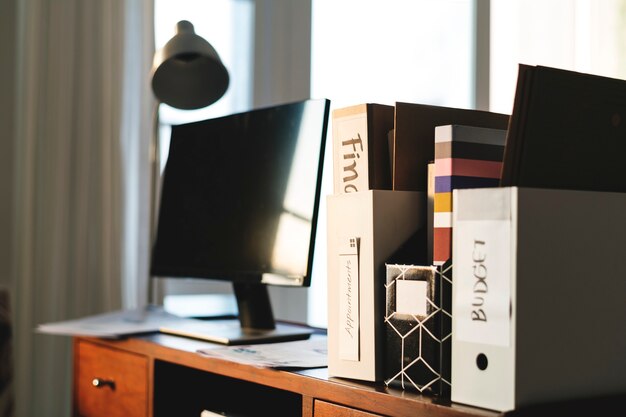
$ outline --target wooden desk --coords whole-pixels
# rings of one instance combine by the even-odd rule
[[[387,388],[382,384],[375,384],[328,377],[326,368],[291,372],[254,367],[199,355],[196,350],[218,346],[205,342],[162,334],[153,334],[118,340],[108,340],[92,338],[74,338],[74,415],[92,417],[160,417],[164,416],[199,417],[202,410],[226,411],[235,416],[369,417],[374,416],[424,416],[447,417],[498,416],[503,414],[443,401],[411,392]],[[609,410],[625,416],[626,395],[607,399],[559,404],[517,411],[509,415],[608,415]]]

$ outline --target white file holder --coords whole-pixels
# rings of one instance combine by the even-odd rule
[[[384,356],[385,331],[384,324],[385,294],[384,290],[385,276],[384,264],[389,257],[421,227],[425,226],[425,213],[426,195],[420,192],[379,190],[369,190],[360,192],[328,196],[328,212],[328,375],[378,382],[384,378]]]
[[[500,411],[507,411],[534,404],[626,392],[626,207],[626,194],[601,192],[548,190],[510,187],[453,191],[453,262],[454,266],[452,364],[452,401]]]

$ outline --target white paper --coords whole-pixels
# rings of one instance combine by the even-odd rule
[[[455,237],[454,279],[455,293],[454,307],[455,327],[453,331],[458,340],[469,342],[508,347],[510,343],[511,263],[511,222],[507,220],[465,220],[457,222],[454,229]]]
[[[88,336],[110,338],[114,338],[126,335],[142,333],[156,332],[161,326],[186,320],[168,313],[161,308],[153,307],[147,307],[138,309],[122,310],[60,322],[41,324],[36,328],[36,332],[48,334],[72,336]]]
[[[396,282],[396,313],[412,315],[423,317],[428,316],[428,283],[425,281],[398,279]]]
[[[360,313],[359,306],[359,249],[360,239],[357,237],[350,237],[341,239],[339,258],[339,280],[340,278],[339,307],[339,356],[341,360],[360,361],[360,322],[359,317]]]
[[[200,417],[222,417],[225,415],[213,412],[209,410],[203,410],[200,415]]]
[[[216,348],[202,349],[198,350],[199,353],[209,356],[260,367],[281,368],[314,368],[327,366],[327,336],[313,335],[310,339],[302,341],[234,346],[228,346]]]

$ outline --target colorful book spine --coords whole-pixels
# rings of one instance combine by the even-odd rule
[[[451,258],[452,242],[452,190],[458,189],[495,187],[499,185],[506,135],[506,130],[485,128],[461,125],[447,125],[435,127],[434,193],[433,246],[433,265],[441,265]]]

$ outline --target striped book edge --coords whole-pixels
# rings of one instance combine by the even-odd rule
[[[452,190],[457,189],[498,187],[500,178],[506,134],[506,130],[457,125],[438,126],[435,131],[434,190],[433,251],[433,264],[441,265],[451,258],[452,238]]]

